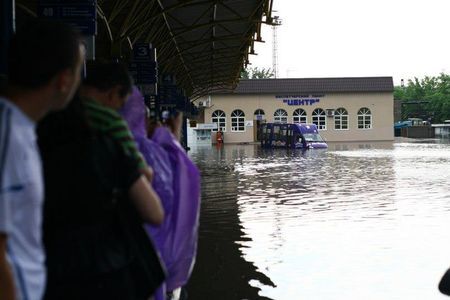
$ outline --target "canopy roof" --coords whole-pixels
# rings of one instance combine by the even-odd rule
[[[98,20],[97,53],[104,57],[109,55],[114,57],[127,55],[136,42],[149,42],[156,46],[160,72],[175,75],[178,86],[183,88],[190,97],[195,98],[208,93],[217,89],[230,89],[236,87],[242,66],[248,62],[248,55],[253,53],[253,45],[255,41],[261,41],[260,32],[262,23],[272,24],[271,12],[273,0],[97,0],[98,14]],[[34,12],[37,0],[16,0],[19,7]]]

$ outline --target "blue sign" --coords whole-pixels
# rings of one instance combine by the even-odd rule
[[[305,106],[303,105],[310,106],[320,102],[320,98],[324,97],[326,95],[319,94],[321,95],[276,95],[275,98],[278,99],[282,99],[284,103],[290,106]]]
[[[149,43],[145,42],[138,42],[133,45],[133,52],[132,59],[129,65],[129,70],[136,83],[141,85],[156,84],[158,80],[158,68],[156,60],[156,49],[151,47],[153,46]]]
[[[158,95],[159,103],[164,105],[173,104],[178,104],[183,103],[183,101],[187,98],[182,94],[182,90],[175,85],[160,85],[158,91]]]
[[[38,8],[38,14],[43,17],[59,19],[96,19],[96,6],[93,4],[80,3],[82,4],[76,4],[66,5],[56,4],[44,5],[40,4]]]
[[[38,15],[41,17],[59,20],[72,25],[85,35],[94,35],[97,33],[96,18],[96,0],[84,0],[73,1],[69,0],[67,1],[43,0],[38,2]]]
[[[156,62],[156,49],[151,47],[153,46],[149,43],[142,42],[138,42],[133,45],[133,60],[135,61]]]
[[[134,79],[136,84],[153,84],[157,83],[158,74],[157,71],[157,66],[156,62],[138,62],[134,61],[129,64],[129,71],[131,75]]]
[[[290,106],[314,105],[315,104],[320,102],[320,99],[316,98],[309,98],[303,99],[283,99],[283,103],[285,103]]]
[[[84,35],[95,35],[97,32],[96,20],[68,20],[64,22],[68,24],[69,24],[76,28]]]

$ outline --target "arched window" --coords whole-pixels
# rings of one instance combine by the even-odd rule
[[[318,108],[314,110],[312,114],[312,123],[316,125],[319,130],[325,130],[327,129],[326,122],[326,115],[324,110],[320,108]]]
[[[231,131],[234,132],[241,132],[245,131],[245,115],[243,111],[238,109],[236,110],[234,110],[231,115]]]
[[[255,115],[265,115],[265,114],[264,110],[260,109],[259,109],[255,110],[254,116]]]
[[[339,108],[335,110],[334,118],[335,128],[337,130],[347,130],[348,128],[348,113],[346,109],[344,108]]]
[[[255,118],[255,120],[265,120],[265,114],[264,110],[260,109],[256,109],[258,110],[255,110],[254,114]]]
[[[287,123],[287,116],[288,116],[287,112],[283,109],[277,109],[274,114],[274,123]]]
[[[305,110],[301,109],[296,109],[293,113],[293,123],[301,123],[306,124],[307,122],[307,115]]]
[[[371,129],[372,127],[372,115],[370,109],[366,108],[361,108],[358,112],[357,116],[358,122],[358,129]]]
[[[212,130],[213,131],[218,131],[219,127],[224,133],[226,130],[226,114],[221,110],[217,110],[212,113],[212,117],[211,122],[217,124],[217,128]]]

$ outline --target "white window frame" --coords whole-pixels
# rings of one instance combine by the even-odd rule
[[[305,110],[300,108],[299,108],[295,110],[294,109],[293,116],[293,123],[303,124],[307,124],[307,114]]]
[[[327,117],[324,109],[318,108],[316,108],[312,113],[312,123],[316,125],[319,130],[327,130]],[[323,124],[320,123],[324,122],[323,123]]]
[[[211,130],[214,132],[217,132],[220,127],[222,131],[222,132],[226,132],[226,115],[224,111],[220,110],[215,110],[211,115],[211,123],[217,124],[217,128]]]
[[[341,107],[341,108],[336,109],[334,113],[334,129],[337,130],[349,130],[349,118],[348,111],[344,108]],[[344,129],[344,125],[346,122],[346,126]]]
[[[261,115],[265,116],[265,111],[262,109],[256,109],[254,113],[254,115]]]
[[[279,123],[283,124],[288,123],[288,114],[286,110],[282,109],[277,109],[274,113],[273,118],[274,116],[274,123]]]
[[[245,114],[242,110],[238,109],[235,109],[231,114],[231,132],[245,132]]]
[[[257,119],[258,116],[262,116],[261,120],[265,120],[265,111],[262,109],[256,109],[254,113],[254,117]]]
[[[373,121],[371,110],[366,107],[364,107],[358,110],[357,119],[357,128],[360,130],[369,130],[373,128],[373,126],[372,119]],[[363,125],[362,126],[362,127],[359,126]]]

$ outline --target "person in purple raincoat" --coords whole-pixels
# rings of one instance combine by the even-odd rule
[[[166,266],[168,275],[163,285],[155,295],[155,300],[162,300],[166,299],[166,293],[170,294],[186,284],[192,271],[195,260],[197,246],[200,202],[200,174],[196,166],[190,159],[178,141],[177,137],[166,127],[159,127],[154,130],[152,139],[147,138],[146,127],[146,110],[143,98],[138,89],[134,88],[132,95],[122,110],[122,115],[128,123],[141,152],[154,171],[153,187],[158,194],[165,210],[165,221],[158,227],[147,225],[146,229],[152,238]]]

